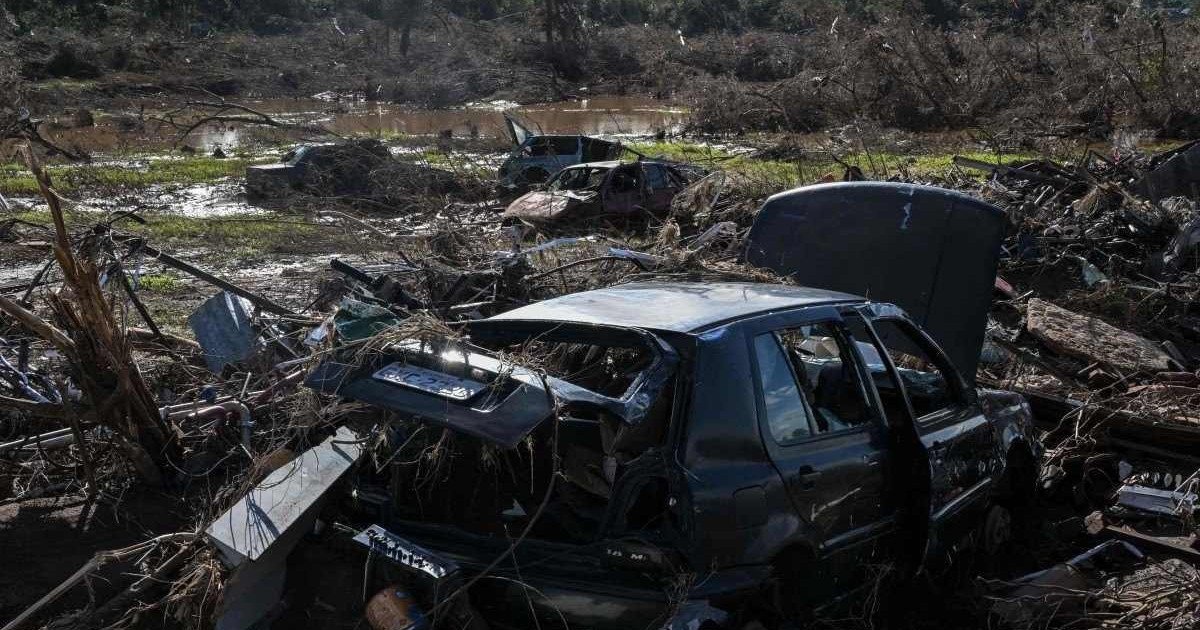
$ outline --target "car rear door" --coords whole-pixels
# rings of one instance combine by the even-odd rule
[[[969,535],[987,507],[994,481],[1002,471],[1003,461],[999,445],[975,395],[935,342],[894,306],[876,305],[868,313],[874,337],[885,352],[867,362],[884,407],[895,413],[908,412],[914,420],[920,439],[926,450],[930,469],[929,509],[929,538],[926,561],[941,564],[948,560],[947,554]]]
[[[784,315],[768,317],[749,328],[750,355],[755,358],[761,432],[766,447],[820,560],[812,587],[824,590],[822,599],[846,593],[869,577],[869,568],[886,557],[888,536],[894,525],[894,505],[887,487],[888,448],[885,425],[863,386],[863,370],[849,344],[837,312],[831,308],[807,309],[802,319]]]

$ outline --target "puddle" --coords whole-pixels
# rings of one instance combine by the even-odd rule
[[[455,137],[509,139],[502,113],[510,112],[535,130],[545,133],[581,134],[621,137],[650,136],[660,132],[678,132],[689,116],[687,110],[676,104],[643,97],[599,97],[581,100],[519,106],[503,101],[471,104],[460,109],[422,110],[350,98],[339,100],[330,98],[247,100],[244,104],[282,121],[322,125],[339,134],[356,134],[389,137],[401,135],[434,136],[449,133]],[[149,101],[143,104],[135,102],[124,112],[111,112],[99,118],[96,127],[56,130],[53,135],[64,144],[89,152],[110,153],[172,147],[177,139],[176,129],[150,120],[150,112],[162,107],[161,103]],[[248,140],[246,125],[222,123],[203,126],[191,134],[183,143],[200,152],[210,152],[219,147],[226,151],[243,146]]]
[[[12,265],[10,264],[0,266],[0,286],[22,282],[27,282],[37,274],[44,264],[44,262],[35,262],[37,263],[19,264]]]
[[[144,204],[144,209],[191,218],[211,218],[235,216],[246,216],[268,213],[261,208],[250,205],[246,200],[240,180],[225,180],[214,183],[189,185],[181,188],[164,189],[146,196],[154,200]]]

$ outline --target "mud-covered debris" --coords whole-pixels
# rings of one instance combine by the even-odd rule
[[[1158,372],[1170,370],[1172,362],[1169,356],[1152,342],[1138,335],[1121,330],[1097,318],[1078,314],[1042,299],[1034,298],[1028,302],[1026,326],[1029,332],[1054,352],[1075,357],[1129,371]]]

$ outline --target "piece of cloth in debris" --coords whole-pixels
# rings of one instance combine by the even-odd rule
[[[339,304],[339,308],[333,317],[333,322],[339,338],[343,341],[353,341],[368,338],[390,327],[397,325],[401,320],[395,313],[383,307],[350,298],[346,298]]]

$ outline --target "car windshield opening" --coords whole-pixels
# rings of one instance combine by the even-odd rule
[[[597,190],[603,181],[608,169],[600,168],[571,168],[562,171],[552,179],[547,188],[551,191],[574,191]]]

